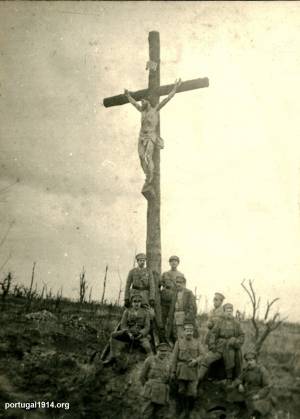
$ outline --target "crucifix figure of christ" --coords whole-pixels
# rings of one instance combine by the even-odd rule
[[[158,146],[154,147],[152,156],[153,164],[153,175],[151,181],[145,184],[142,192],[147,200],[147,231],[146,246],[147,264],[148,268],[152,270],[157,284],[161,271],[161,238],[160,215],[161,202],[160,197],[160,152],[159,139]],[[160,96],[166,96],[176,89],[176,93],[207,87],[209,86],[208,78],[200,78],[177,83],[169,85],[160,86],[160,45],[159,32],[151,31],[148,38],[149,42],[149,60],[146,67],[149,71],[148,84],[148,89],[137,91],[130,94],[135,102],[145,100],[149,101],[152,107],[156,107],[159,103]],[[105,107],[111,107],[125,104],[130,102],[128,93],[103,99],[103,103]],[[160,133],[159,112],[157,112],[156,134],[156,138],[160,139]],[[159,304],[156,304],[156,312],[160,318],[160,309]]]
[[[144,99],[141,100],[141,105],[132,97],[127,89],[123,90],[129,102],[141,113],[141,128],[138,143],[138,152],[142,168],[146,176],[146,180],[143,189],[144,195],[147,189],[154,195],[154,192],[150,186],[152,182],[154,169],[153,156],[154,148],[157,147],[160,149],[164,148],[164,143],[162,138],[158,136],[157,129],[159,122],[159,112],[174,96],[178,87],[182,84],[180,79],[174,83],[174,87],[165,99],[152,107],[150,100]]]

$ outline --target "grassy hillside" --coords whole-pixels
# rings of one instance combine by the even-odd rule
[[[144,355],[134,354],[128,359],[119,364],[117,368],[104,368],[99,358],[99,354],[102,350],[121,315],[122,309],[118,306],[87,303],[81,304],[63,300],[58,305],[54,301],[32,301],[30,307],[24,298],[8,298],[1,307],[0,328],[0,417],[9,418],[96,418],[138,418],[140,405],[138,374]],[[264,345],[261,358],[270,371],[274,386],[274,394],[277,399],[277,418],[291,419],[300,417],[300,363],[299,359],[300,337],[300,325],[286,323],[269,336]],[[69,408],[58,409],[50,406],[46,409],[31,410],[13,409],[4,410],[6,402],[32,402],[30,401],[61,402],[69,402]],[[245,347],[250,345],[252,330],[251,323],[247,320],[242,322],[247,337]],[[200,335],[204,340],[206,316],[199,317]],[[31,314],[44,309],[48,310],[37,319]],[[170,414],[174,416],[172,404]]]

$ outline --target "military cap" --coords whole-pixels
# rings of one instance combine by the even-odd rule
[[[170,351],[170,348],[168,344],[166,343],[161,343],[157,345],[156,348],[157,350],[164,351]]]
[[[244,359],[246,360],[255,359],[257,358],[257,354],[254,350],[251,350],[247,351],[244,355]]]
[[[222,293],[216,292],[215,291],[215,296],[221,298],[223,301],[225,298],[225,297]]]
[[[190,326],[194,327],[194,323],[192,321],[186,320],[185,319],[183,326],[186,327]]]
[[[175,282],[178,281],[185,283],[186,281],[185,277],[181,275],[178,275],[177,277],[176,275]]]
[[[137,291],[133,292],[131,295],[131,299],[130,297],[131,301],[133,298],[140,299],[138,300],[142,301],[142,297],[140,293]]]
[[[179,257],[175,255],[174,255],[169,258],[169,262],[171,262],[172,260],[176,260],[179,264],[180,260]]]
[[[233,304],[229,303],[227,303],[223,305],[223,309],[226,310],[224,309],[229,308],[233,309]]]
[[[146,255],[144,253],[140,253],[136,255],[136,260],[143,259],[147,259]]]

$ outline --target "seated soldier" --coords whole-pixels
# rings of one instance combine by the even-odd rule
[[[195,400],[197,396],[198,374],[198,368],[204,356],[204,349],[199,340],[193,337],[194,335],[194,327],[193,323],[185,322],[184,327],[184,337],[179,338],[176,342],[173,350],[172,361],[172,379],[176,379],[178,386],[178,397],[176,398],[177,404],[177,412],[182,418],[187,417],[189,412],[193,409]]]
[[[184,336],[184,325],[185,321],[189,321],[195,325],[195,322],[197,311],[196,301],[193,292],[185,287],[185,278],[181,276],[176,278],[176,291],[173,295],[169,314],[166,328],[167,332],[166,334],[168,339],[172,338],[174,342],[178,338]]]
[[[150,318],[149,311],[146,309],[141,307],[142,297],[138,294],[133,294],[131,298],[131,307],[126,309],[123,313],[121,321],[120,330],[112,333],[110,341],[110,353],[108,359],[103,364],[108,364],[116,359],[117,344],[116,340],[126,342],[131,344],[136,343],[142,347],[148,355],[152,353],[149,334],[150,330]]]
[[[219,359],[223,359],[226,371],[226,378],[230,381],[240,373],[242,361],[241,349],[240,349],[244,342],[244,334],[239,323],[233,316],[233,305],[228,303],[223,306],[224,310],[224,316],[219,319],[211,331],[208,346],[209,351],[202,362],[199,374],[199,381],[203,380],[207,372],[210,365]]]
[[[246,366],[238,378],[234,383],[238,386],[239,392],[244,393],[249,418],[266,418],[270,417],[271,408],[270,393],[270,384],[269,375],[266,369],[263,365],[257,363],[257,356],[254,351],[250,351],[245,354],[244,358],[246,361]]]
[[[170,348],[166,343],[162,343],[157,346],[157,354],[149,356],[145,361],[141,371],[140,380],[143,386],[142,395],[144,399],[144,402],[142,406],[142,417],[145,419],[151,418],[153,419],[165,417],[165,411],[168,404],[169,398],[170,365],[169,356],[170,352]]]

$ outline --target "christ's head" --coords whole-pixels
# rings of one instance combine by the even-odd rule
[[[143,99],[142,98],[141,105],[143,111],[146,110],[150,109],[151,105],[149,100]]]

